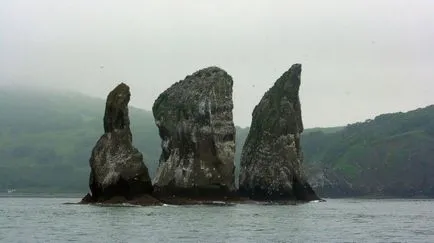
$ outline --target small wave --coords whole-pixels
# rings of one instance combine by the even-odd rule
[[[135,207],[138,205],[134,205],[129,203],[123,203],[120,205],[125,206],[131,207]]]
[[[315,200],[309,202],[311,203],[315,203],[326,202],[326,200],[322,199],[318,199],[320,200]]]
[[[139,207],[139,205],[135,205],[130,203],[123,203],[119,204],[113,203],[95,203],[97,204],[92,204],[94,205],[102,207]]]
[[[75,202],[66,202],[61,204],[65,205],[82,205],[82,204]]]

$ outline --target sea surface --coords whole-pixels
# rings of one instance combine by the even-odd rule
[[[410,200],[388,199],[377,200],[367,199],[329,199],[325,202],[316,202],[298,205],[247,205],[225,206],[162,206],[156,207],[116,206],[65,205],[66,202],[77,202],[80,198],[62,198],[20,197],[2,196],[0,200],[0,242],[167,242],[434,242],[434,200]]]

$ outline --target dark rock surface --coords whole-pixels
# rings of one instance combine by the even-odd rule
[[[317,164],[309,164],[304,167],[308,181],[311,186],[319,197],[352,197],[363,196],[357,194],[353,192],[353,185],[344,177],[335,172],[332,168],[326,168],[321,165]]]
[[[101,202],[113,200],[117,202],[132,200],[151,194],[153,190],[147,167],[144,164],[142,155],[132,144],[132,137],[128,112],[128,105],[130,98],[130,93],[129,88],[126,84],[122,83],[109,93],[107,98],[104,119],[104,129],[105,133],[98,141],[93,149],[90,161],[91,170],[89,183],[91,194],[84,198],[83,202]]]
[[[234,171],[235,133],[232,111],[233,107],[232,94],[233,79],[223,70],[216,67],[210,67],[198,71],[173,85],[159,96],[152,107],[155,120],[161,139],[162,152],[154,183],[155,194],[160,198],[184,197],[189,199],[218,200],[228,197],[235,192]]]
[[[274,86],[267,91],[259,103],[255,108],[252,115],[252,122],[249,134],[244,145],[241,158],[240,178],[239,180],[240,186],[239,190],[241,194],[256,200],[274,201],[285,200],[296,200],[307,201],[319,199],[306,180],[302,167],[302,156],[300,144],[300,135],[303,131],[303,128],[299,95],[301,64],[295,64],[275,82]]]

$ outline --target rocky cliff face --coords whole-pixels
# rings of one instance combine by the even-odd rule
[[[306,201],[319,199],[315,193],[307,182],[302,169],[302,155],[300,145],[300,135],[303,129],[299,96],[299,92],[301,68],[301,64],[295,64],[277,80],[273,87],[265,93],[259,104],[255,107],[252,117],[252,122],[249,134],[244,145],[241,158],[240,179],[240,193],[253,199],[258,200],[301,200]]]
[[[154,189],[157,195],[173,195],[193,197],[222,197],[235,191],[234,176],[235,130],[232,112],[233,107],[232,94],[233,79],[223,70],[216,67],[210,67],[198,71],[173,85],[159,96],[153,106],[153,114],[162,140],[161,144],[162,150],[159,166],[154,182]]]
[[[342,176],[331,168],[327,168],[321,164],[308,164],[304,167],[306,174],[309,183],[316,193],[318,195],[322,197],[346,197],[361,196],[356,194],[352,193],[352,184],[343,176]]]
[[[130,98],[130,91],[127,85],[122,83],[115,88],[107,97],[104,119],[104,129],[105,133],[98,141],[93,149],[90,161],[91,170],[89,183],[92,201],[102,201],[109,200],[115,197],[122,198],[129,200],[136,198],[143,195],[152,193],[152,186],[147,167],[144,164],[142,155],[132,144],[132,137],[128,112],[128,105]]]

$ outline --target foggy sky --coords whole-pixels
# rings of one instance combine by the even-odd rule
[[[252,110],[276,79],[294,63],[302,63],[302,70],[300,94],[305,127],[344,125],[374,117],[379,114],[413,109],[434,103],[434,0],[360,0],[276,1],[230,0],[209,1],[203,0],[144,1],[86,0],[63,1],[57,0],[2,0],[0,10],[0,84],[44,85],[50,87],[68,89],[103,98],[119,82],[126,82],[132,89],[132,105],[150,110],[156,97],[172,84],[199,69],[209,66],[218,66],[226,70],[234,79],[234,117],[236,125],[249,126]]]

